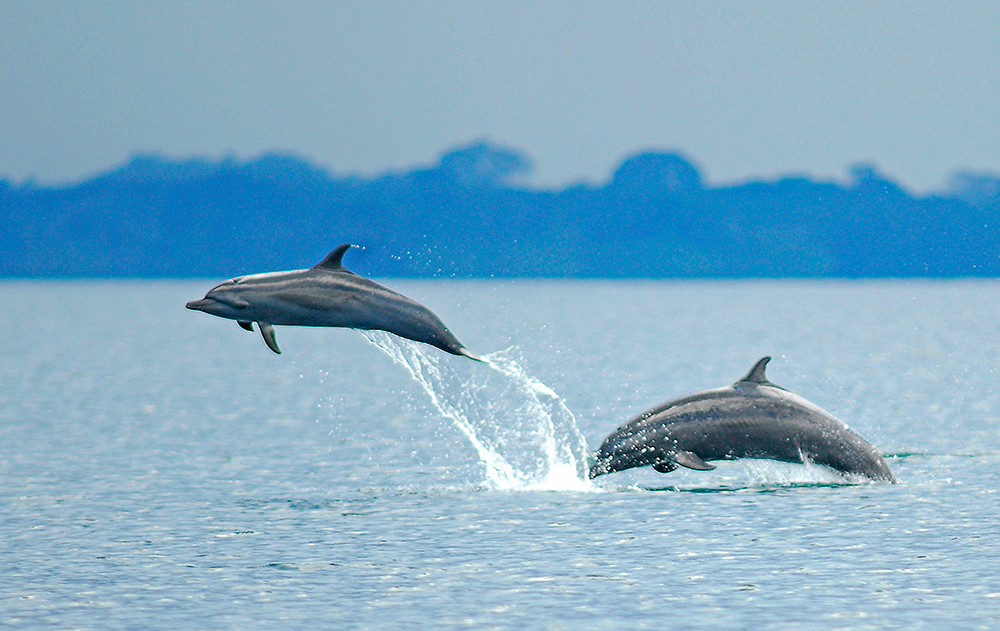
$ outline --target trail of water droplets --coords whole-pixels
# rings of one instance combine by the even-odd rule
[[[453,365],[452,358],[443,356],[439,352],[379,331],[364,332],[369,340],[407,370],[428,396],[435,409],[457,427],[471,443],[484,466],[486,483],[496,489],[565,490],[594,490],[587,476],[587,445],[571,411],[553,390],[526,372],[512,349],[483,356],[484,364],[462,364],[467,369],[460,373]]]

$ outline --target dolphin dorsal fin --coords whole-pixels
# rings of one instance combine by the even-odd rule
[[[344,255],[352,246],[349,242],[341,245],[328,254],[322,261],[313,267],[313,269],[322,269],[330,271],[344,271],[345,269],[342,263],[342,259]]]
[[[774,385],[766,379],[765,370],[767,364],[771,358],[770,356],[765,356],[756,362],[747,374],[736,383],[741,383],[746,382],[765,385]]]

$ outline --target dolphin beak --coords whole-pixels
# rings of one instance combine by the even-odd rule
[[[612,472],[608,460],[604,458],[597,458],[591,462],[589,469],[589,478],[593,479]]]
[[[207,307],[216,302],[211,299],[206,298],[198,300],[190,301],[186,303],[186,307],[189,309],[201,311],[206,311]]]

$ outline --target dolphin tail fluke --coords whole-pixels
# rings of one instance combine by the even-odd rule
[[[277,354],[281,353],[276,341],[275,332],[273,328],[270,324],[263,322],[258,322],[259,327],[264,341],[270,350]]]
[[[459,349],[459,354],[475,361],[483,363],[488,363],[484,359],[478,356],[473,354],[463,347]]]

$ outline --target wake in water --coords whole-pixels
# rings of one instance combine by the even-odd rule
[[[380,331],[365,331],[365,336],[409,372],[426,393],[435,409],[457,427],[475,448],[484,467],[487,484],[498,489],[565,490],[588,490],[592,488],[587,475],[587,445],[574,416],[559,396],[549,387],[527,374],[510,349],[483,356],[485,366],[476,366],[466,375],[461,374],[438,352]]]

